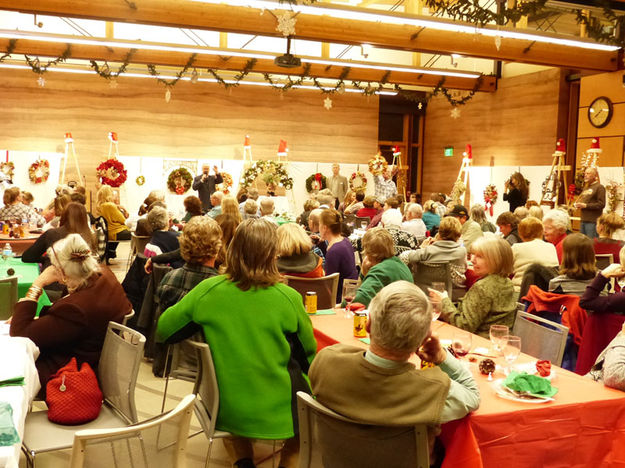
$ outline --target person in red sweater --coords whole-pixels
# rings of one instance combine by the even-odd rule
[[[543,219],[544,235],[546,241],[555,245],[558,257],[558,261],[562,264],[563,254],[563,242],[567,235],[567,231],[569,228],[570,221],[567,213],[559,209],[553,209],[546,214]]]
[[[294,223],[287,223],[277,228],[278,244],[278,259],[277,264],[280,274],[285,275],[312,278],[324,277],[323,262],[319,256],[312,252],[312,241],[302,226]]]
[[[371,220],[378,213],[378,209],[374,208],[374,204],[377,202],[375,197],[371,196],[366,196],[363,201],[364,208],[360,209],[357,213],[357,217],[369,217]]]
[[[625,223],[622,217],[613,212],[609,213],[606,213],[600,216],[597,221],[597,232],[599,236],[598,238],[594,238],[594,248],[595,254],[612,254],[614,263],[619,261],[619,253],[621,249],[625,244],[621,241],[613,238],[613,236],[616,231],[625,227]]]

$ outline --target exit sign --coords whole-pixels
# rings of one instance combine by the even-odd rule
[[[448,157],[452,157],[453,155],[454,148],[452,147],[445,147],[444,150],[444,156]]]

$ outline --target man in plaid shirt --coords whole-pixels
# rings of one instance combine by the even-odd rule
[[[31,207],[22,203],[20,189],[16,187],[12,187],[4,191],[3,200],[5,206],[0,209],[0,220],[20,219],[19,220],[27,219],[32,222],[36,222],[38,226],[43,226],[46,220]]]
[[[375,197],[382,202],[383,202],[388,198],[395,196],[397,194],[397,190],[396,186],[391,177],[391,171],[387,168],[382,175],[374,176],[375,193]]]

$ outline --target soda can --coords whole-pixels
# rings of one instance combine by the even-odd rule
[[[366,328],[367,316],[365,313],[357,312],[354,315],[354,337],[359,338],[366,338],[367,336]]]
[[[316,292],[312,291],[313,292],[307,292],[306,295],[305,306],[307,314],[312,315],[317,313],[317,296]]]

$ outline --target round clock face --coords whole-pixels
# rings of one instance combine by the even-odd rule
[[[590,122],[594,127],[599,128],[605,127],[609,122],[612,116],[613,110],[612,104],[610,100],[606,97],[597,97],[591,104],[588,111],[588,117]]]

